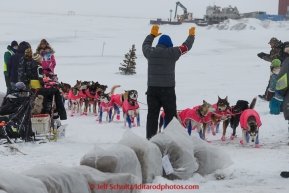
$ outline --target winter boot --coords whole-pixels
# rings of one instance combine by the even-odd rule
[[[289,178],[289,172],[288,171],[284,171],[282,172],[281,172],[280,176],[284,178]]]
[[[266,96],[264,95],[258,95],[259,98],[263,100],[266,100]]]
[[[270,112],[270,114],[275,115],[279,115],[280,113],[280,101],[276,100],[278,99],[273,98],[272,99],[269,104]]]

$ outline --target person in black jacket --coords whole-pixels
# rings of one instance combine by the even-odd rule
[[[7,67],[8,76],[10,77],[11,87],[11,89],[15,89],[15,85],[18,81],[18,71],[19,61],[24,55],[24,53],[27,48],[31,48],[30,44],[27,42],[24,41],[20,43],[18,47],[18,52],[16,54],[12,55],[8,62]]]
[[[158,43],[156,47],[152,47],[152,45],[154,38],[160,35],[158,26],[152,26],[151,34],[147,36],[143,43],[142,48],[144,55],[148,61],[148,69],[147,96],[148,112],[147,117],[146,134],[146,138],[149,139],[154,136],[157,132],[158,128],[158,119],[160,111],[161,105],[165,112],[165,120],[167,126],[176,114],[176,105],[175,82],[175,66],[176,62],[180,57],[191,49],[194,42],[195,36],[195,29],[193,26],[189,31],[189,35],[185,42],[181,46],[173,47],[173,43],[168,35],[162,35],[159,39]]]
[[[22,82],[26,85],[26,89],[29,90],[31,89],[30,84],[31,68],[33,59],[32,58],[32,52],[31,48],[27,48],[25,51],[24,56],[19,59],[18,72],[18,82]]]

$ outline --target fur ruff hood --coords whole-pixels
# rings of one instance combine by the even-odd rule
[[[55,51],[49,44],[47,45],[46,46],[44,49],[41,47],[41,43],[40,43],[37,48],[36,51],[36,53],[40,54],[44,51],[49,52],[52,54],[56,53],[55,52]]]

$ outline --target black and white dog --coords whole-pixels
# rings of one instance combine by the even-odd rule
[[[247,109],[254,109],[256,102],[257,98],[254,98],[249,107],[249,102],[245,100],[238,100],[235,106],[232,106],[230,110],[231,110],[232,113],[230,121],[230,126],[233,130],[233,132],[230,138],[232,140],[237,137],[236,134],[236,129],[239,125],[240,119],[241,114]]]
[[[132,126],[136,126],[135,121],[134,123],[134,118],[138,119],[137,120],[137,126],[140,126],[140,122],[139,107],[137,100],[138,98],[138,92],[135,90],[129,90],[128,93],[128,98],[123,102],[122,106],[124,121],[124,125],[125,127],[127,122],[130,129]]]

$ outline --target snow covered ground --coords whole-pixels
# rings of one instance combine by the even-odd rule
[[[42,38],[46,38],[56,52],[55,56],[57,61],[56,72],[60,80],[74,85],[77,80],[87,81],[92,80],[108,85],[108,91],[114,84],[120,84],[121,88],[116,90],[116,94],[128,89],[136,89],[139,93],[139,102],[146,103],[147,60],[142,55],[141,46],[144,39],[150,32],[151,27],[148,19],[124,18],[47,14],[0,12],[0,53],[4,53],[8,44],[13,40],[30,42],[34,51]],[[207,28],[197,27],[195,44],[190,52],[180,58],[176,66],[176,89],[178,110],[201,104],[203,99],[211,103],[216,103],[218,96],[222,98],[228,96],[230,103],[234,104],[241,99],[250,101],[259,94],[263,94],[269,78],[269,63],[259,59],[257,53],[271,51],[268,43],[271,37],[276,37],[284,41],[288,40],[288,27],[272,27],[264,28],[253,24],[257,30],[229,31],[207,30]],[[283,115],[273,116],[269,114],[268,102],[257,100],[256,110],[260,113],[263,124],[260,130],[260,149],[254,149],[252,143],[244,147],[239,144],[240,137],[232,141],[222,142],[220,133],[215,136],[209,134],[208,138],[212,140],[212,145],[221,148],[229,154],[234,162],[232,166],[224,170],[215,172],[225,176],[225,180],[216,180],[213,174],[203,177],[197,174],[187,181],[170,181],[160,177],[155,178],[154,184],[199,185],[199,190],[189,191],[181,190],[163,190],[163,192],[249,192],[256,193],[289,192],[288,179],[283,179],[279,175],[282,170],[289,170],[289,152],[287,122],[283,120]],[[95,121],[96,117],[90,115],[86,117],[70,117],[62,124],[69,124],[65,139],[40,145],[24,144],[15,145],[19,150],[25,154],[9,152],[6,147],[0,146],[0,167],[19,173],[37,165],[52,163],[58,163],[68,166],[79,165],[80,158],[97,144],[105,148],[118,142],[126,129],[121,121],[99,124]],[[137,62],[137,74],[133,76],[125,76],[117,74],[119,66],[132,44],[136,44]],[[179,26],[164,25],[160,27],[160,32],[170,35],[175,46],[181,45],[186,38],[191,24],[183,24]],[[147,106],[141,103],[141,126],[131,130],[138,135],[145,138],[145,130]],[[1,72],[0,77],[0,92],[5,92],[4,78]],[[102,57],[102,46],[105,41],[104,57]],[[241,131],[238,127],[236,135],[241,136]],[[227,129],[227,136],[231,135],[231,128]],[[158,192],[149,190],[142,192]],[[154,45],[158,42],[156,38]],[[192,134],[197,135],[196,131]]]

